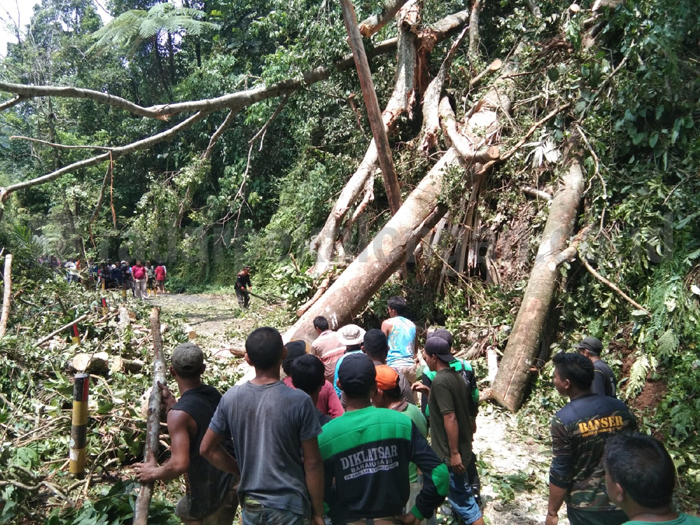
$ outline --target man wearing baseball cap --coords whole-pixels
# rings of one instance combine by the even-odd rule
[[[371,406],[371,398],[376,388],[377,371],[371,359],[362,352],[346,356],[339,368],[338,381],[347,398],[347,412],[324,426],[319,442],[325,470],[325,498],[332,522],[353,525],[367,524],[382,525],[405,523],[416,525],[424,518],[429,518],[442,502],[448,490],[448,472],[410,419],[399,412]],[[423,471],[424,484],[411,511],[404,515],[403,510],[409,498],[410,488],[408,473],[410,461],[414,463]]]
[[[609,365],[600,359],[603,346],[600,340],[594,337],[585,337],[580,344],[574,345],[580,355],[581,354],[589,358],[593,365],[595,374],[591,392],[595,394],[604,395],[609,397],[616,398],[616,379],[614,374]]]
[[[231,524],[235,517],[238,501],[234,487],[234,476],[216,468],[200,455],[199,450],[202,439],[222,396],[216,389],[201,382],[201,376],[205,369],[202,350],[194,343],[184,343],[174,348],[171,359],[170,372],[177,382],[181,397],[176,401],[166,386],[158,383],[163,395],[163,402],[168,410],[167,417],[168,432],[171,438],[171,458],[159,467],[155,460],[147,463],[134,465],[139,481],[148,482],[159,480],[169,481],[187,473],[186,483],[187,489],[186,495],[177,503],[175,512],[184,523],[200,524],[205,517],[209,523]]]
[[[456,359],[451,353],[449,343],[441,337],[433,337],[426,340],[422,356],[430,370],[436,372],[430,389],[421,383],[414,384],[414,389],[422,393],[429,391],[430,430],[432,446],[439,458],[449,466],[450,484],[448,499],[455,512],[461,517],[466,525],[484,525],[483,517],[474,496],[466,471],[472,457],[472,427],[467,387],[460,374],[449,365]]]

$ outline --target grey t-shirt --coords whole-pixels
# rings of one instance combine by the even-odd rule
[[[313,403],[308,395],[300,390],[292,389],[280,382],[259,386],[248,382],[230,388],[223,397],[211,421],[209,428],[218,434],[232,437],[236,456],[241,470],[241,477],[238,492],[239,496],[246,496],[271,508],[290,511],[305,516],[311,516],[311,507],[301,455],[301,442],[319,436],[321,429]]]

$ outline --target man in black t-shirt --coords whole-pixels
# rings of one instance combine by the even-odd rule
[[[603,347],[602,343],[599,339],[592,337],[585,337],[583,341],[575,346],[579,354],[581,354],[589,358],[593,364],[595,373],[594,381],[590,391],[595,394],[604,395],[609,397],[616,398],[616,378],[611,368],[603,361],[599,357]]]
[[[247,309],[249,305],[250,295],[250,290],[252,286],[249,273],[250,267],[246,265],[237,275],[235,286],[235,290],[239,305],[240,306]]]
[[[216,468],[200,455],[199,450],[202,439],[222,396],[216,389],[201,382],[201,375],[205,368],[201,348],[191,343],[184,343],[175,348],[172,353],[170,372],[177,382],[181,397],[177,402],[165,385],[158,384],[163,394],[163,402],[168,410],[167,423],[171,441],[171,458],[160,467],[155,460],[135,465],[139,482],[176,479],[183,474],[187,473],[186,494],[178,503],[175,512],[185,524],[201,524],[206,517],[206,522],[221,525],[231,524],[235,517],[238,501],[234,486],[234,476]]]

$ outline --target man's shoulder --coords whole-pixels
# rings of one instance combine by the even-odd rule
[[[593,394],[580,397],[570,402],[557,412],[556,415],[564,425],[597,417],[603,417],[619,413],[624,413],[632,417],[631,412],[626,404],[622,401],[618,399],[602,395]]]
[[[363,412],[361,420],[354,416],[352,412],[348,412],[332,420],[323,427],[323,432],[319,437],[319,443],[327,445],[338,439],[347,440],[351,442],[357,441],[353,433],[361,431],[363,440],[368,442],[403,437],[409,440],[412,426],[412,420],[407,414],[384,408],[373,408]]]

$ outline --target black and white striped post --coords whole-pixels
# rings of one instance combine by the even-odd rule
[[[73,408],[70,447],[70,460],[69,469],[71,474],[80,480],[84,477],[86,457],[87,431],[88,398],[89,392],[89,374],[76,374],[73,392]]]

